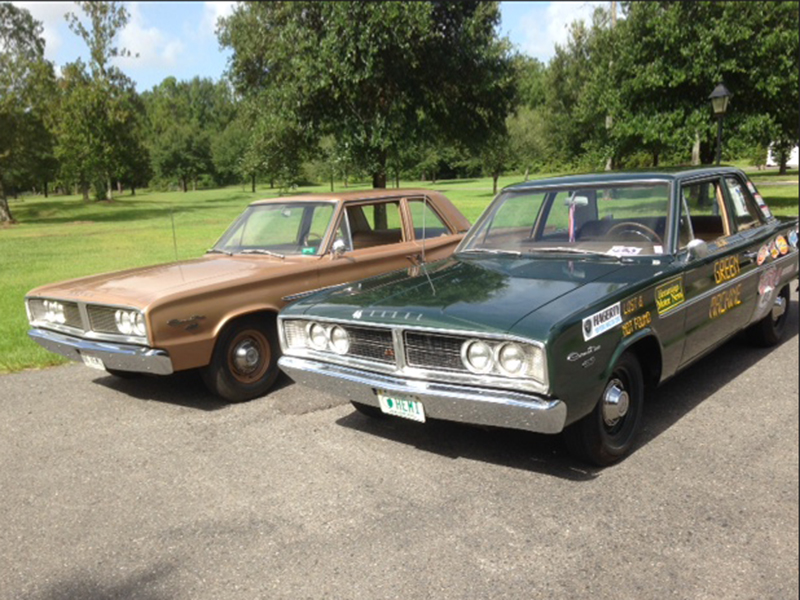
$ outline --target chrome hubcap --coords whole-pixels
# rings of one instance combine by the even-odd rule
[[[622,418],[627,414],[630,402],[629,395],[625,390],[621,380],[614,379],[609,382],[603,395],[603,418],[606,425],[613,426]]]
[[[775,300],[772,310],[772,316],[773,320],[777,321],[781,317],[785,311],[786,307],[786,302],[784,296],[778,295]]]
[[[258,346],[252,340],[248,339],[242,341],[234,348],[233,357],[234,366],[239,373],[246,374],[251,373],[257,369],[261,358]]]

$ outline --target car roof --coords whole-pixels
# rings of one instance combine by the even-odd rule
[[[658,170],[626,171],[589,173],[532,180],[507,186],[503,190],[512,190],[529,189],[545,187],[564,187],[588,184],[621,183],[634,183],[638,181],[661,181],[668,182],[705,176],[738,173],[743,173],[740,169],[732,167],[705,167],[703,168],[681,168]]]
[[[441,197],[440,193],[433,190],[423,189],[418,188],[406,189],[373,189],[342,192],[320,193],[311,193],[280,197],[253,201],[250,205],[255,205],[288,202],[319,202],[321,201],[332,202],[379,199],[384,198],[401,198],[411,196],[418,196],[427,195],[430,197]]]

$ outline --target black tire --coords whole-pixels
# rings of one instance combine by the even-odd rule
[[[781,315],[775,318],[772,310],[762,319],[749,327],[747,331],[748,339],[755,345],[763,347],[771,347],[777,345],[782,339],[785,331],[789,313],[790,297],[790,288],[787,284],[779,292],[775,300],[783,301],[783,311]]]
[[[387,416],[377,407],[356,402],[351,401],[352,406],[360,413],[371,418],[380,419]]]
[[[242,402],[262,396],[272,387],[279,374],[277,363],[280,356],[280,349],[277,339],[274,317],[263,315],[242,318],[229,324],[218,338],[210,363],[201,372],[204,383],[213,393],[229,402]]]
[[[121,379],[136,379],[142,377],[143,374],[141,372],[127,371],[118,370],[114,369],[110,369],[106,368],[108,374]]]
[[[626,352],[618,360],[602,394],[591,413],[568,427],[563,433],[569,451],[579,459],[601,466],[608,466],[622,459],[630,452],[638,432],[644,402],[644,382],[641,367],[638,360],[633,354]]]

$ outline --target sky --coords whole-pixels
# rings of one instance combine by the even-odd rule
[[[130,14],[129,24],[118,34],[117,46],[131,51],[136,57],[114,59],[115,64],[134,80],[139,92],[149,90],[170,75],[180,80],[187,80],[197,76],[218,80],[225,71],[231,51],[220,48],[215,32],[216,20],[231,13],[236,2],[124,2]],[[501,34],[508,37],[518,50],[546,63],[554,55],[555,45],[566,43],[568,24],[575,20],[589,20],[596,5],[609,4],[602,2],[501,2]],[[64,16],[68,12],[78,10],[73,2],[12,2],[30,11],[34,18],[44,23],[45,55],[58,69],[78,58],[88,59],[88,51],[82,39],[70,31]]]

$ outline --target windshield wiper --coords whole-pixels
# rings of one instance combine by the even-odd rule
[[[284,259],[286,255],[265,249],[255,248],[253,249],[246,249],[239,252],[241,254],[261,254],[276,257]]]
[[[547,247],[545,248],[540,248],[530,249],[528,253],[568,253],[586,255],[593,255],[614,258],[620,258],[618,255],[597,251],[566,247]]]
[[[209,253],[219,253],[231,256],[234,254],[232,252],[215,248],[211,248],[206,251],[207,255]]]
[[[459,252],[459,254],[470,253],[481,253],[499,255],[508,255],[521,256],[522,253],[520,251],[500,249],[471,248],[473,249],[467,249]]]

